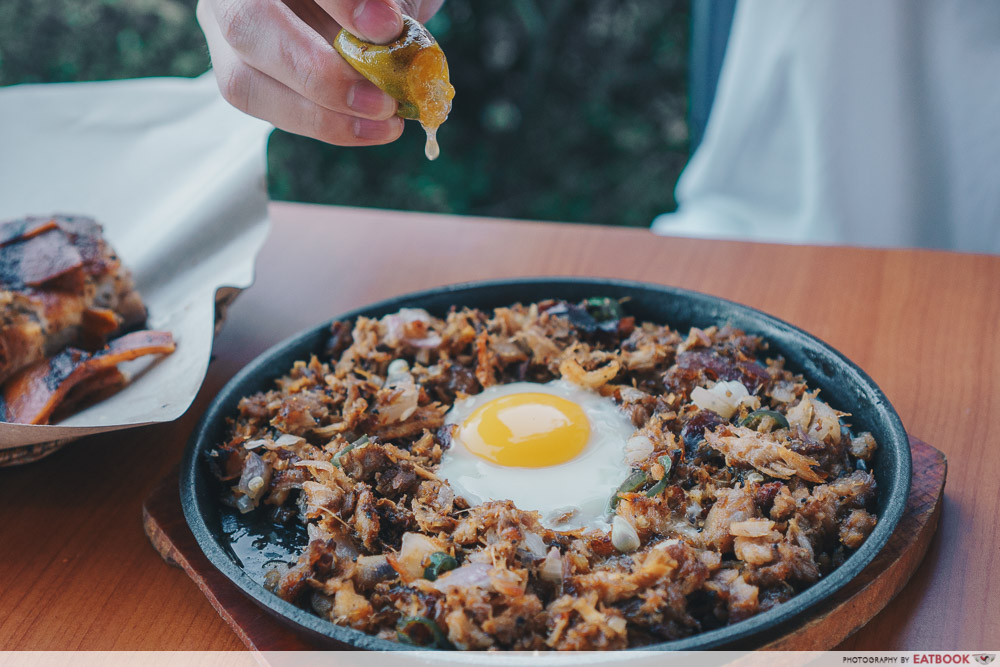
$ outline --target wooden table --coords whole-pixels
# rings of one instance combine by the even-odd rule
[[[662,238],[642,230],[488,220],[274,203],[272,236],[259,256],[257,282],[232,306],[201,394],[186,416],[174,423],[85,439],[38,463],[0,472],[0,649],[241,649],[242,645],[182,571],[166,566],[143,535],[139,509],[152,488],[178,462],[189,433],[208,401],[242,365],[285,336],[351,308],[399,293],[467,280],[536,275],[603,276],[671,284],[743,302],[794,323],[833,345],[864,368],[886,392],[910,432],[948,454],[949,470],[944,511],[937,537],[911,583],[883,612],[841,647],[846,650],[995,649],[1000,623],[1000,491],[1000,257],[922,251],[788,246]]]

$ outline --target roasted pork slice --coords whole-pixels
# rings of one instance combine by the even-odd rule
[[[146,310],[129,273],[102,234],[102,227],[89,217],[60,215],[48,217],[30,217],[0,223],[0,384],[25,367],[56,353],[69,344],[85,350],[99,350],[111,337],[139,326],[145,321]]]
[[[69,347],[50,358],[37,361],[22,370],[4,384],[0,403],[0,416],[5,422],[32,424],[46,424],[57,408],[67,408],[66,402],[80,402],[95,394],[123,385],[125,378],[117,369],[117,364],[151,354],[170,354],[175,350],[175,344],[170,332],[152,331],[136,331],[111,341],[107,347],[95,352],[91,352]]]

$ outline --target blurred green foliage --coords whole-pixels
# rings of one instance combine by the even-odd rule
[[[441,12],[428,24],[447,54],[457,95],[451,116],[439,133],[443,155],[434,163],[423,158],[423,132],[411,122],[402,139],[392,145],[361,149],[339,148],[276,131],[269,145],[269,186],[272,198],[309,202],[521,218],[646,226],[656,214],[674,209],[673,188],[688,155],[686,82],[690,0],[447,0]],[[172,75],[197,76],[209,66],[208,53],[193,13],[196,0],[0,0],[0,85]]]
[[[194,16],[195,0],[0,0],[0,84],[83,81],[151,76],[198,76],[209,67],[208,51]]]

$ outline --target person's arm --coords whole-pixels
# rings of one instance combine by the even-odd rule
[[[437,11],[443,0],[209,0],[199,0],[197,15],[207,40],[217,80],[224,99],[242,111],[268,121],[280,129],[344,146],[372,145],[391,142],[401,135],[404,121],[395,116],[397,103],[359,74],[339,56],[330,43],[342,27],[368,41],[383,43],[393,40],[402,30],[401,12],[425,22]]]

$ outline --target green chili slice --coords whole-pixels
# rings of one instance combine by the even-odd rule
[[[591,297],[584,300],[584,307],[592,317],[599,322],[617,320],[621,319],[624,313],[620,303],[616,300],[608,297]]]
[[[359,438],[345,447],[334,455],[331,460],[332,464],[337,467],[342,467],[340,462],[341,458],[349,452],[357,448],[370,442],[369,438],[366,435]]]
[[[458,567],[458,562],[454,557],[444,552],[434,552],[429,557],[429,564],[424,570],[424,578],[430,581],[434,581],[442,574]]]
[[[412,616],[401,618],[396,627],[397,637],[400,642],[414,646],[433,647],[444,649],[450,648],[450,644],[445,636],[436,623],[424,616]]]
[[[740,426],[751,428],[756,430],[766,416],[773,420],[778,428],[788,428],[789,424],[785,416],[778,412],[772,410],[760,409],[752,412],[740,422]]]
[[[627,493],[635,491],[648,482],[648,476],[646,472],[638,470],[631,473],[621,484],[609,500],[607,507],[607,514],[614,513],[620,499],[619,493]]]
[[[658,458],[658,461],[664,470],[664,475],[657,483],[646,492],[646,496],[651,498],[655,497],[664,491],[668,484],[668,480],[672,466],[672,460],[669,455],[663,455]]]

